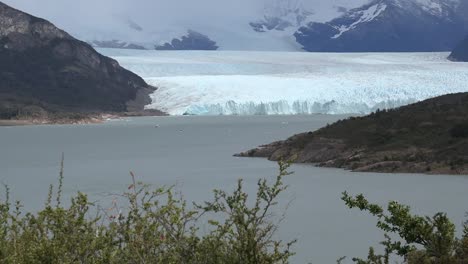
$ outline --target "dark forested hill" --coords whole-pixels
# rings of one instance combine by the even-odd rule
[[[284,159],[302,163],[317,163],[323,166],[344,168],[358,171],[401,172],[468,174],[468,93],[462,93],[442,96],[396,109],[385,111],[380,111],[364,117],[354,117],[334,123],[316,131],[296,135],[286,140],[273,143],[239,154],[246,157],[264,157],[274,160]]]

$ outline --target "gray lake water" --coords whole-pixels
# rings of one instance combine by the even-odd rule
[[[68,198],[79,190],[91,195],[93,199],[109,199],[108,193],[122,193],[130,183],[129,171],[133,171],[139,180],[154,185],[177,185],[187,200],[200,202],[212,198],[211,190],[217,188],[228,190],[234,189],[238,178],[244,178],[248,191],[253,192],[258,178],[274,176],[277,172],[276,163],[261,159],[235,158],[233,154],[261,144],[285,138],[299,132],[314,130],[343,117],[339,116],[313,115],[309,116],[189,117],[149,117],[109,122],[104,124],[71,126],[67,125],[10,127],[0,127],[0,181],[10,186],[14,198],[23,201],[27,210],[36,210],[45,202],[49,184],[57,182],[61,152],[65,152],[65,194]],[[395,200],[411,205],[421,214],[433,214],[440,211],[447,212],[460,228],[468,208],[468,176],[356,173],[335,169],[317,168],[309,165],[295,165],[291,169],[296,173],[285,180],[291,186],[282,198],[282,206],[292,201],[278,235],[284,240],[299,239],[294,249],[297,253],[292,263],[333,263],[341,256],[366,256],[368,247],[382,240],[382,234],[376,230],[374,219],[359,212],[348,210],[340,199],[341,193],[346,190],[352,194],[363,193],[371,200],[380,203]]]

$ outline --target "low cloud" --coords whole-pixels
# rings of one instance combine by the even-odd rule
[[[276,5],[285,6],[301,6],[318,14],[318,18],[325,20],[339,12],[339,7],[351,7],[359,5],[370,0],[234,0],[108,0],[4,0],[7,4],[37,16],[48,19],[58,26],[78,36],[89,36],[91,31],[95,34],[104,34],[101,32],[112,32],[116,34],[122,31],[125,23],[131,20],[142,27],[147,32],[158,32],[169,31],[173,28],[184,28],[211,27],[228,30],[235,25],[244,24],[262,17],[265,9]]]

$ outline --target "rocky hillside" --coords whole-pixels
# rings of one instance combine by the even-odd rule
[[[449,58],[450,59],[454,61],[461,61],[468,62],[468,35],[454,50],[450,55]]]
[[[136,111],[142,110],[145,104],[150,103],[149,93],[154,90],[142,78],[120,66],[117,61],[99,54],[87,43],[77,40],[47,21],[30,15],[10,7],[0,2],[0,119],[13,118],[20,113],[29,111],[38,112],[102,112],[111,111],[115,112]]]
[[[299,163],[315,163],[321,166],[343,168],[358,171],[393,172],[464,174],[468,174],[468,93],[461,93],[442,96],[411,105],[387,111],[378,111],[370,115],[362,117],[354,117],[334,123],[316,131],[296,135],[286,140],[272,143],[237,155],[245,157],[265,157],[271,160],[292,160]]]

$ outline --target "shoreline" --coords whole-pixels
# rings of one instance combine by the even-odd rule
[[[378,161],[358,168],[354,168],[351,166],[341,164],[337,164],[338,161],[342,163],[342,160],[331,160],[327,162],[299,162],[291,160],[291,164],[300,165],[305,165],[320,168],[326,168],[342,170],[358,173],[372,173],[393,174],[397,173],[404,174],[440,175],[468,176],[468,170],[464,169],[453,169],[440,163],[422,163],[395,161]],[[269,161],[276,162],[283,159],[279,158],[274,158],[266,156],[258,156],[254,154],[250,156],[249,152],[241,152],[233,155],[233,157],[244,158],[254,158],[265,159]],[[428,166],[432,169],[427,170]],[[260,150],[257,148],[253,150]]]
[[[0,127],[15,126],[23,126],[30,125],[33,124],[29,121],[25,120],[4,120],[0,119]]]
[[[76,119],[71,118],[49,119],[40,118],[40,119],[35,118],[31,119],[20,119],[0,120],[0,127],[19,126],[27,126],[50,125],[58,125],[62,124],[75,125],[94,124],[98,124],[103,123],[107,121],[120,119],[120,117],[116,117],[112,116],[103,115],[101,116],[97,116],[80,118]]]
[[[97,124],[101,124],[108,121],[121,120],[128,117],[156,116],[167,116],[167,114],[157,110],[147,110],[149,111],[135,112],[113,113],[84,114],[82,113],[60,113],[60,117],[51,117],[31,118],[9,119],[0,119],[0,127],[26,126],[49,125],[74,125]]]

